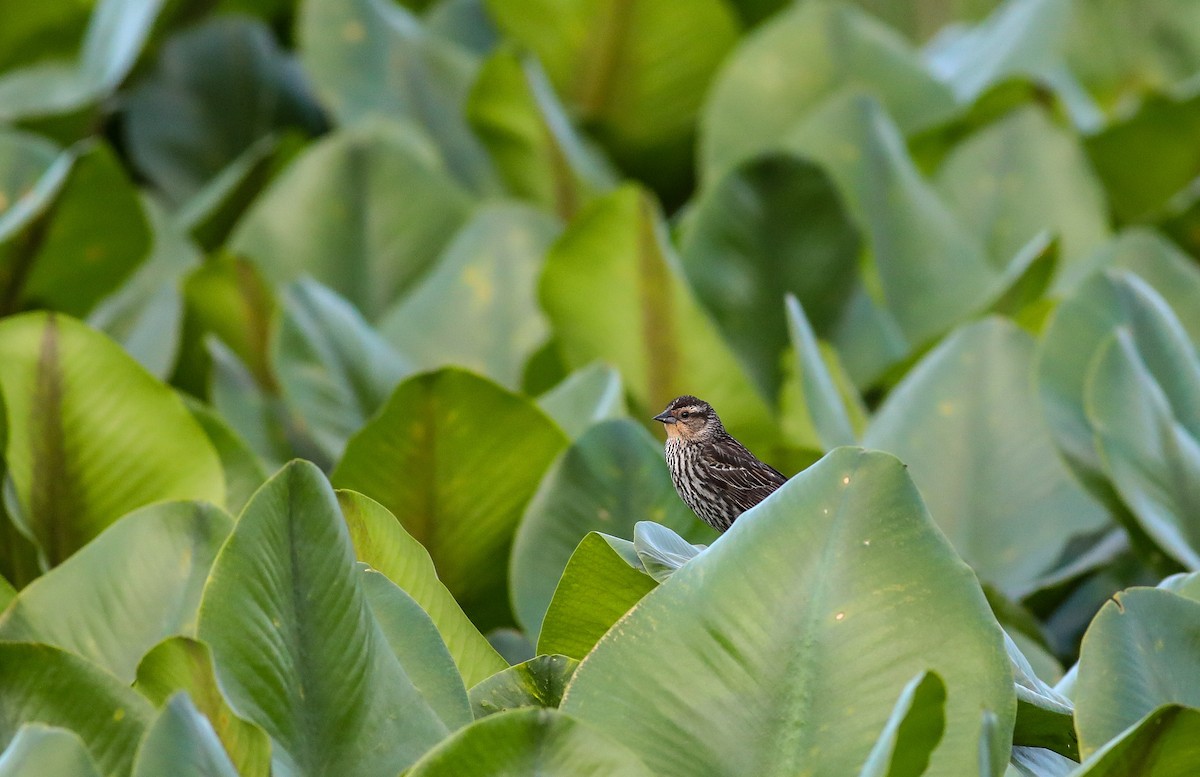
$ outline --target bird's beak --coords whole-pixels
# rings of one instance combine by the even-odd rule
[[[665,411],[653,417],[654,420],[667,424],[673,424],[677,422],[677,420],[669,411]]]

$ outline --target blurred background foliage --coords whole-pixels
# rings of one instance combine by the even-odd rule
[[[713,539],[671,493],[649,417],[678,393],[710,399],[735,435],[790,476],[842,444],[882,449],[905,461],[933,520],[980,579],[993,610],[1045,680],[1057,681],[1078,656],[1083,632],[1113,592],[1200,565],[1200,5],[1188,0],[687,1],[523,0],[0,0],[0,356],[5,472],[0,561],[8,601],[136,509],[165,500],[199,500],[236,516],[268,475],[295,457],[314,462],[354,505],[342,504],[357,554],[405,590],[372,583],[367,594],[403,612],[409,596],[431,616],[469,687],[545,644],[581,659],[598,635],[565,627],[555,585],[602,568],[625,610],[654,584],[610,563],[629,547],[596,543],[592,530],[633,541],[636,521],[655,520],[695,543]],[[222,511],[195,542],[207,564],[230,526]],[[430,709],[421,752],[462,710]],[[185,699],[164,707],[163,729],[192,719]],[[146,626],[133,657],[177,631]],[[437,575],[414,572],[413,537],[426,549]],[[125,652],[110,660],[126,682],[141,671]],[[1088,735],[1090,749],[1125,726]],[[238,620],[214,607],[205,624]]]

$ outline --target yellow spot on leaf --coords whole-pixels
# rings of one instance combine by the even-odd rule
[[[494,295],[494,289],[489,279],[476,267],[468,267],[463,270],[462,278],[464,282],[471,290],[476,301],[482,304],[486,304],[490,302]]]
[[[125,710],[122,708],[117,708],[113,714],[113,721],[118,722],[122,720],[125,716]]]
[[[953,415],[956,411],[955,403],[949,400],[946,400],[939,403],[938,408],[938,412],[943,416],[949,417]]]
[[[350,20],[342,27],[341,34],[344,41],[350,43],[357,43],[362,41],[366,35],[365,27],[358,20]]]

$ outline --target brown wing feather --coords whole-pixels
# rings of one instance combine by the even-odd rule
[[[747,509],[761,501],[786,482],[786,478],[778,471],[758,459],[735,439],[726,435],[721,439],[705,445],[701,455],[702,461],[708,466],[708,474],[716,485],[742,504],[742,509]]]

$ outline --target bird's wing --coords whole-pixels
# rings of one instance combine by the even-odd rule
[[[757,502],[762,500],[784,483],[786,479],[780,472],[760,461],[743,446],[732,438],[705,445],[701,455],[703,461],[708,467],[709,474],[727,490],[740,492]]]

